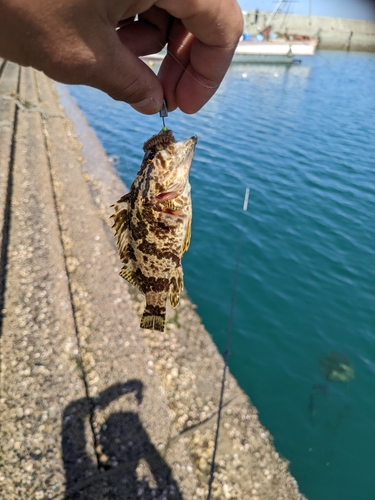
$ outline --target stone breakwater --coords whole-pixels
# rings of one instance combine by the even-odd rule
[[[318,36],[320,41],[317,48],[323,49],[346,50],[375,52],[375,22],[340,18],[291,14],[277,14],[272,21],[272,30],[275,32],[306,35],[311,37]],[[244,31],[253,35],[257,34],[257,27],[262,29],[271,12],[259,12],[256,20],[256,11],[248,11],[244,13]]]
[[[58,86],[60,98],[53,82],[37,71],[0,60],[0,189],[1,301],[0,495],[2,499],[181,499],[189,500],[205,498],[214,437],[223,360],[187,296],[183,297],[179,309],[168,312],[166,333],[143,331],[138,327],[143,298],[118,275],[120,265],[109,220],[109,205],[126,191],[97,139],[72,101],[65,87]],[[256,410],[230,374],[227,379],[213,498],[239,500],[302,500],[298,485],[274,447],[269,432],[260,424]]]

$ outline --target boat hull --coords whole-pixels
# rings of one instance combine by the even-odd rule
[[[295,56],[312,56],[315,52],[317,44],[317,40],[297,41],[276,41],[264,41],[260,42],[252,41],[240,41],[236,49],[232,62],[242,63],[247,62],[258,62],[263,63],[267,62],[272,63],[292,63]]]
[[[278,41],[264,41],[260,42],[248,41],[240,41],[235,51],[232,61],[234,63],[270,63],[289,64],[293,63],[294,56],[312,56],[315,52],[317,44],[317,40],[299,41]],[[144,61],[161,62],[165,56],[166,53],[165,48],[161,53],[141,57]]]
[[[292,64],[294,60],[294,56],[285,55],[269,54],[234,54],[232,59],[232,63],[236,64],[253,63],[258,63],[262,64],[266,63],[273,64]]]

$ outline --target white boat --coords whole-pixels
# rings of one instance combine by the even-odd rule
[[[293,62],[295,56],[310,56],[314,55],[318,42],[317,38],[309,38],[308,36],[297,34],[293,35],[289,34],[272,33],[272,21],[277,13],[283,13],[284,7],[290,4],[291,0],[279,0],[274,9],[267,19],[262,29],[258,28],[258,32],[253,39],[251,34],[244,34],[236,49],[232,62],[236,62],[245,63],[249,62],[276,63],[284,63],[289,64]]]
[[[233,56],[232,63],[272,63],[289,64],[293,63],[295,56],[310,56],[314,55],[318,41],[317,39],[297,41],[298,40],[279,40],[252,41],[240,41]],[[140,58],[147,62],[161,62],[164,58],[167,52],[164,48],[161,52],[142,57]]]
[[[252,41],[240,41],[237,47],[232,60],[233,63],[282,63],[291,64],[293,61],[295,56],[310,56],[314,55],[318,41],[317,39],[307,40],[276,40]]]
[[[292,0],[278,0],[278,1],[273,11],[266,20],[265,25],[262,29],[258,28],[258,33],[251,39],[252,35],[245,33],[239,42],[234,54],[232,61],[234,63],[276,63],[289,64],[293,63],[295,56],[310,56],[314,55],[318,42],[317,38],[310,38],[306,36],[298,34],[293,35],[285,33],[281,34],[271,33],[272,29],[271,23],[275,15],[283,10],[284,6],[288,4]],[[166,49],[163,49],[161,52],[140,58],[151,64],[160,61],[166,56]]]

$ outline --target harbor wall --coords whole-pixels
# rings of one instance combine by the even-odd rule
[[[65,86],[55,84],[42,73],[0,59],[0,486],[0,499],[83,499],[108,500],[163,498],[170,500],[206,500],[214,443],[224,361],[188,297],[183,293],[178,309],[168,308],[165,333],[139,329],[139,321],[145,306],[143,295],[119,276],[120,261],[110,226],[111,204],[125,193],[126,189],[96,136],[75,104]],[[305,500],[288,469],[288,464],[275,449],[271,434],[260,423],[256,409],[229,371],[226,378],[212,495],[211,499]]]
[[[345,50],[375,52],[375,21],[369,21],[339,18],[290,14],[280,13],[282,14],[276,14],[271,24],[274,32],[305,35],[310,36],[318,36],[320,41],[318,47],[322,49]],[[257,23],[255,22],[256,12],[253,10],[244,12],[244,32],[251,33],[254,37],[263,27],[271,12],[263,11],[258,13]]]

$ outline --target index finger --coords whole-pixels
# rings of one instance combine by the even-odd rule
[[[194,35],[194,39],[188,44],[178,40],[171,40],[172,56],[176,64],[173,64],[170,56],[160,68],[159,76],[168,102],[172,100],[170,104],[178,106],[186,113],[193,113],[199,110],[212,96],[219,86],[229,66],[243,28],[243,15],[236,0],[186,0],[182,1],[170,0],[158,0],[155,5],[164,9],[173,16],[181,20],[186,29]],[[180,60],[184,61],[184,71],[173,66],[179,65]]]

